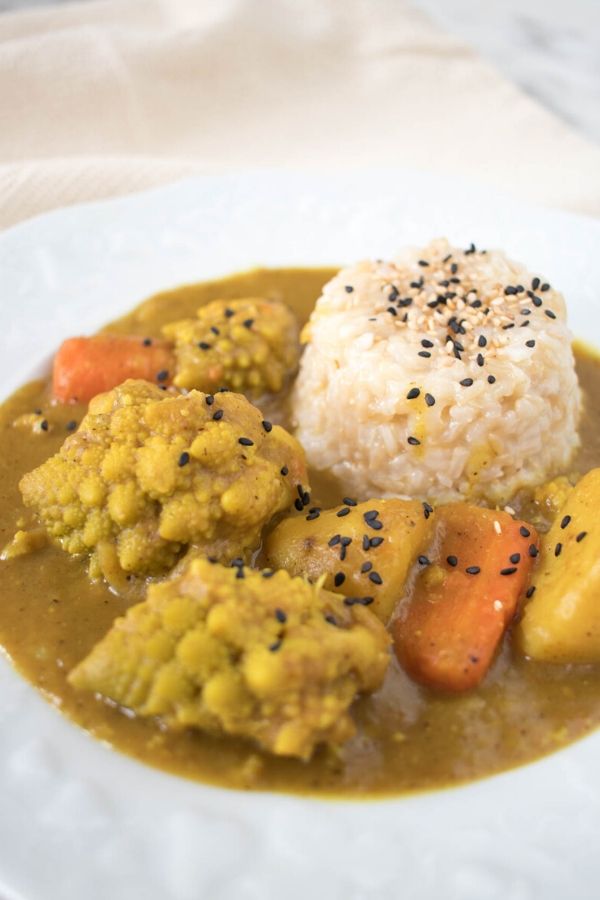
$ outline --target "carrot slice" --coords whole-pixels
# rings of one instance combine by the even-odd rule
[[[55,357],[53,369],[53,395],[59,402],[87,402],[96,395],[113,388],[129,378],[138,378],[161,384],[168,384],[172,378],[173,358],[171,346],[166,341],[129,336],[103,334],[98,336],[72,338],[64,341]]]
[[[393,626],[395,649],[400,662],[412,677],[431,688],[457,693],[475,687],[487,672],[503,634],[514,616],[518,602],[528,583],[538,546],[538,535],[531,525],[514,519],[506,513],[462,504],[454,504],[436,509],[438,523],[437,548],[432,560],[420,557],[421,571],[417,577],[413,594],[399,614]]]

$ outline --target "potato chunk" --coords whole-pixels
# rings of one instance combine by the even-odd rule
[[[71,554],[91,554],[91,575],[103,573],[103,560],[109,560],[112,574],[117,564],[126,572],[138,575],[166,573],[190,547],[224,561],[249,554],[259,546],[262,529],[274,515],[287,509],[293,502],[298,483],[307,484],[303,452],[296,440],[280,427],[263,422],[261,413],[243,396],[227,392],[208,396],[195,390],[184,396],[165,392],[147,382],[130,380],[109,392],[95,396],[77,432],[67,438],[59,452],[21,480],[20,486],[25,504],[35,510],[51,539]]]
[[[254,398],[281,390],[298,365],[300,349],[298,324],[292,311],[281,301],[258,298],[247,298],[235,300],[216,300],[200,308],[195,319],[186,319],[169,324],[162,329],[166,339],[174,341],[176,362],[174,384],[181,388],[213,391],[222,386]]]
[[[340,597],[282,571],[264,573],[239,566],[228,568],[196,558],[181,576],[149,588],[146,601],[131,608],[68,676],[73,687],[94,691],[141,716],[159,716],[168,727],[194,727],[213,733],[249,737],[275,754],[308,758],[318,743],[339,744],[355,732],[347,710],[358,692],[374,690],[381,684],[389,661],[389,637],[380,623],[363,605],[346,605]]]
[[[352,506],[346,505],[322,512],[317,516],[285,518],[268,536],[264,550],[266,565],[285,569],[292,574],[302,574],[314,581],[325,574],[324,587],[348,596],[373,597],[372,610],[384,623],[388,621],[402,595],[409,570],[418,555],[426,551],[432,538],[434,516],[419,501],[390,500],[372,500]]]
[[[600,529],[598,525],[598,511],[600,507],[600,467],[586,474],[572,490],[550,530],[543,539],[539,564],[532,581],[535,592],[525,608],[523,618],[517,630],[517,639],[524,653],[537,660],[555,663],[600,663]]]

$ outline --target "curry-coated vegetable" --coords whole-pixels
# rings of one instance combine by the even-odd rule
[[[570,492],[553,525],[542,541],[539,565],[531,584],[535,591],[525,608],[523,618],[517,630],[517,639],[524,653],[533,659],[555,663],[600,663],[600,467],[587,473]]]
[[[434,517],[424,513],[422,502],[397,499],[380,500],[341,505],[332,509],[286,518],[269,534],[264,547],[264,562],[270,566],[284,568],[293,574],[302,574],[313,580],[325,575],[324,587],[347,596],[372,597],[371,609],[384,623],[388,621],[403,592],[409,570],[416,557],[428,549],[432,537]]]
[[[217,735],[222,733],[250,737],[275,754],[308,759],[317,743],[340,744],[356,730],[347,711],[358,692],[375,690],[382,683],[389,661],[389,636],[378,620],[364,606],[346,606],[340,597],[283,571],[262,573],[239,565],[229,569],[197,558],[181,576],[150,587],[147,600],[129,610],[68,677],[72,685],[98,693],[142,716],[159,716],[171,727],[194,727]]]
[[[528,584],[538,540],[533,526],[514,519],[506,513],[463,504],[453,504],[436,509],[437,536],[435,553],[430,558],[419,560],[421,571],[416,581],[413,595],[401,610],[393,628],[396,652],[401,663],[414,678],[431,688],[454,692],[464,691],[475,687],[487,672],[503,634],[514,615],[518,601]]]
[[[224,561],[246,556],[258,547],[262,529],[274,515],[288,509],[297,495],[297,484],[307,485],[303,451],[297,441],[282,428],[265,423],[260,412],[244,396],[227,392],[209,395],[194,391],[184,395],[165,392],[145,381],[128,381],[111,391],[94,397],[77,431],[66,439],[59,452],[21,479],[20,486],[25,504],[34,509],[51,538],[70,554],[91,554],[90,575],[98,577],[108,565],[114,578],[115,564],[129,574],[164,574],[191,548]]]
[[[156,384],[167,384],[171,381],[173,366],[172,347],[165,341],[154,339],[142,339],[136,336],[126,336],[102,334],[91,337],[75,337],[64,341],[54,359],[53,370],[53,396],[62,403],[76,402],[85,403],[98,394],[110,390],[128,379],[143,379]]]

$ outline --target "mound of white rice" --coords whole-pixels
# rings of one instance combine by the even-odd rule
[[[471,498],[502,504],[521,487],[538,484],[567,468],[577,445],[580,398],[563,297],[549,285],[498,251],[459,250],[440,238],[421,250],[407,252],[391,262],[369,261],[341,270],[325,287],[304,333],[307,342],[293,396],[293,411],[298,435],[314,468],[332,471],[357,498],[405,496],[443,501]]]

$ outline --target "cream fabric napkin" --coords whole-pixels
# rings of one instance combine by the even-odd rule
[[[526,96],[455,39],[441,32],[404,0],[97,0],[0,16],[0,227],[60,205],[132,191],[191,174],[270,166],[329,169],[399,165],[468,175],[529,198],[581,211],[600,213],[600,151]]]

